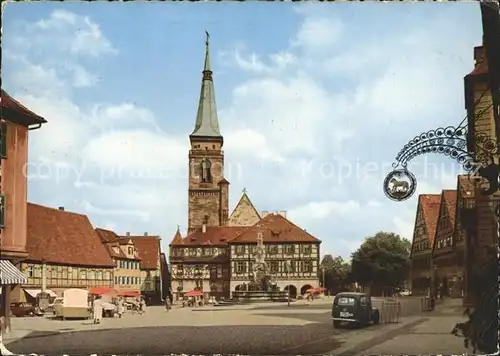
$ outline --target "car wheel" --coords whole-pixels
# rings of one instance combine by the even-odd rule
[[[378,312],[376,312],[375,314],[374,312],[373,319],[373,324],[376,325],[380,323],[380,316]]]
[[[335,328],[339,328],[341,324],[341,322],[337,320],[334,320],[333,323],[333,327]]]
[[[33,311],[29,311],[27,314],[28,316],[33,317],[35,315]]]

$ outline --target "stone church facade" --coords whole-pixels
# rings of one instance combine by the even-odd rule
[[[259,213],[245,191],[229,216],[229,183],[224,177],[224,153],[222,149],[224,141],[219,127],[210,57],[208,38],[207,37],[204,68],[202,74],[201,92],[195,126],[190,136],[188,204],[188,223],[187,234],[184,238],[178,230],[170,244],[169,261],[171,266],[172,290],[175,299],[182,297],[183,293],[196,289],[201,291],[208,297],[229,298],[232,292],[250,281],[252,277],[253,250],[256,246],[258,233],[264,236],[264,244],[266,248],[266,258],[272,277],[280,289],[289,289],[292,296],[302,293],[307,289],[319,286],[318,273],[321,241],[311,235],[287,219],[286,212],[275,213],[271,212]]]

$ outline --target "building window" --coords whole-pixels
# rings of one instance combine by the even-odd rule
[[[0,194],[0,227],[4,227],[5,225],[5,196]]]
[[[246,266],[245,262],[237,262],[236,265],[236,273],[241,274],[246,273]]]
[[[237,255],[241,255],[245,254],[245,247],[247,246],[241,245],[235,247],[235,252]]]
[[[189,251],[189,256],[193,257],[196,256],[197,253],[195,252],[197,252],[195,248],[190,248]]]
[[[311,273],[313,269],[312,266],[312,261],[308,260],[306,261],[301,261],[301,268],[302,272],[309,273]]]
[[[279,262],[277,261],[272,261],[270,264],[270,269],[271,273],[275,273],[279,272]]]
[[[285,245],[285,253],[288,254],[294,254],[295,252],[295,245]]]
[[[90,270],[89,272],[88,270],[88,276],[87,278],[91,280],[95,280],[96,278],[96,272],[94,270]]]
[[[32,265],[28,265],[26,269],[25,275],[28,277],[34,277],[34,266]]]
[[[203,288],[203,281],[201,280],[195,280],[195,284],[196,288],[202,290]]]
[[[203,267],[201,266],[197,266],[195,267],[194,276],[197,277],[202,277],[203,275]]]
[[[68,279],[73,279],[73,269],[72,267],[68,267]]]
[[[0,154],[2,158],[6,158],[7,156],[7,124],[4,122],[1,123],[0,140]]]
[[[278,253],[278,246],[276,245],[268,245],[267,248],[267,253],[273,255]]]
[[[85,269],[81,269],[83,270],[80,270],[80,279],[82,280],[86,280],[87,278],[87,271]]]
[[[204,248],[203,251],[203,255],[206,256],[212,256],[213,254],[213,248]]]
[[[302,254],[309,255],[312,253],[312,246],[310,245],[303,245],[301,246],[302,252]]]
[[[205,158],[202,159],[200,166],[201,174],[201,178],[203,183],[211,183],[212,181],[211,167],[211,163],[209,159]]]
[[[133,247],[128,247],[128,254],[133,255],[134,251]]]
[[[96,274],[96,279],[98,280],[102,280],[103,278],[103,276],[102,271],[97,271]]]
[[[51,266],[51,278],[56,279],[58,277],[57,272],[58,272],[57,270],[57,266]]]
[[[178,248],[174,249],[174,255],[181,257],[185,256],[184,255],[184,249],[182,248]]]
[[[183,265],[178,265],[177,268],[177,273],[175,274],[179,275],[183,275],[184,272]]]

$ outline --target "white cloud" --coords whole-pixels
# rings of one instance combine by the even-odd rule
[[[319,51],[324,53],[332,49],[333,46],[340,40],[343,33],[344,26],[342,22],[334,18],[320,17],[312,16],[314,17],[305,17],[296,37],[292,42],[292,45],[297,46],[304,47],[306,51],[313,51],[317,53]]]
[[[91,87],[95,85],[98,81],[98,80],[97,76],[91,73],[81,66],[76,65],[71,68],[71,70],[73,73],[73,86],[76,88],[80,88]]]
[[[35,41],[41,41],[48,36],[52,35],[51,41],[58,45],[59,49],[65,49],[69,48],[69,52],[74,55],[86,55],[96,57],[105,54],[116,54],[117,50],[111,45],[110,41],[103,36],[99,26],[87,17],[80,16],[71,12],[63,10],[54,10],[48,19],[39,21],[32,27],[36,34]]]
[[[291,209],[288,213],[292,219],[301,220],[310,220],[325,219],[334,215],[339,216],[352,214],[359,211],[360,207],[359,203],[351,200],[351,201],[342,202],[332,201],[310,202],[305,205]]]

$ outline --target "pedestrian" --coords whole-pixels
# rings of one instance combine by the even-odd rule
[[[100,296],[96,296],[93,303],[93,314],[94,322],[95,324],[99,324],[101,320],[103,312],[103,308],[102,301]]]
[[[165,307],[167,312],[171,309],[170,302],[170,298],[167,296],[165,299]]]
[[[117,308],[117,313],[119,318],[123,318],[122,317],[124,313],[124,302],[122,298],[121,297],[118,299]]]
[[[141,298],[140,304],[139,306],[140,310],[140,314],[141,314],[145,313],[146,309],[146,303],[144,299],[145,298]]]

